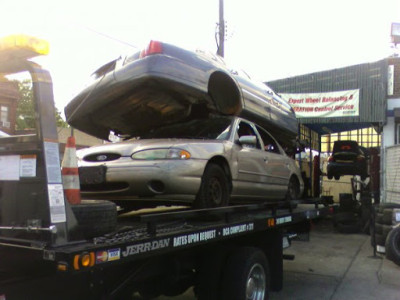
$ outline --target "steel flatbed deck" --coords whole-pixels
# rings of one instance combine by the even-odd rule
[[[197,210],[183,209],[172,211],[158,211],[144,214],[124,215],[119,216],[119,229],[115,232],[89,240],[69,244],[55,248],[43,248],[44,258],[48,260],[52,260],[65,265],[68,271],[79,271],[82,269],[74,262],[81,253],[88,253],[93,256],[92,267],[109,265],[165,253],[229,239],[250,233],[267,230],[285,228],[292,225],[328,214],[328,208],[322,205],[310,204],[300,204],[294,209],[275,208],[268,205],[260,205],[243,205],[224,208],[203,209]]]

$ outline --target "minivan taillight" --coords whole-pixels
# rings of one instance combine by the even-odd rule
[[[155,54],[159,54],[163,52],[162,45],[162,43],[158,41],[154,41],[152,40],[145,49],[142,50],[140,54],[140,58],[143,58],[147,56]]]

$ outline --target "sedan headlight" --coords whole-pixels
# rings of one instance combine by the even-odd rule
[[[187,151],[181,149],[175,148],[164,148],[162,149],[153,149],[140,151],[133,154],[132,154],[131,158],[135,160],[152,160],[173,159],[189,159],[192,155]]]

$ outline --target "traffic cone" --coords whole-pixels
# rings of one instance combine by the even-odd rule
[[[77,160],[76,155],[76,144],[74,136],[70,136],[67,140],[63,159],[62,164],[62,176],[64,192],[67,199],[69,203],[73,205],[81,203],[80,186],[78,168]]]

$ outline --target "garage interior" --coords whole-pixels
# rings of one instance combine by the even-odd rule
[[[375,203],[379,203],[380,177],[380,154],[381,138],[382,129],[386,121],[387,101],[387,74],[389,59],[384,59],[379,61],[341,68],[272,81],[265,83],[279,94],[289,93],[294,94],[321,93],[359,89],[359,111],[358,116],[344,117],[329,117],[325,118],[317,117],[306,117],[298,118],[299,124],[299,139],[305,146],[305,152],[297,156],[305,179],[305,197],[327,197],[338,203],[341,193],[354,193],[353,176],[344,176],[337,180],[328,180],[326,176],[326,168],[327,160],[332,150],[334,142],[338,140],[350,140],[357,141],[359,145],[369,149],[371,154],[370,178],[367,186],[361,185],[363,191],[372,193]]]

